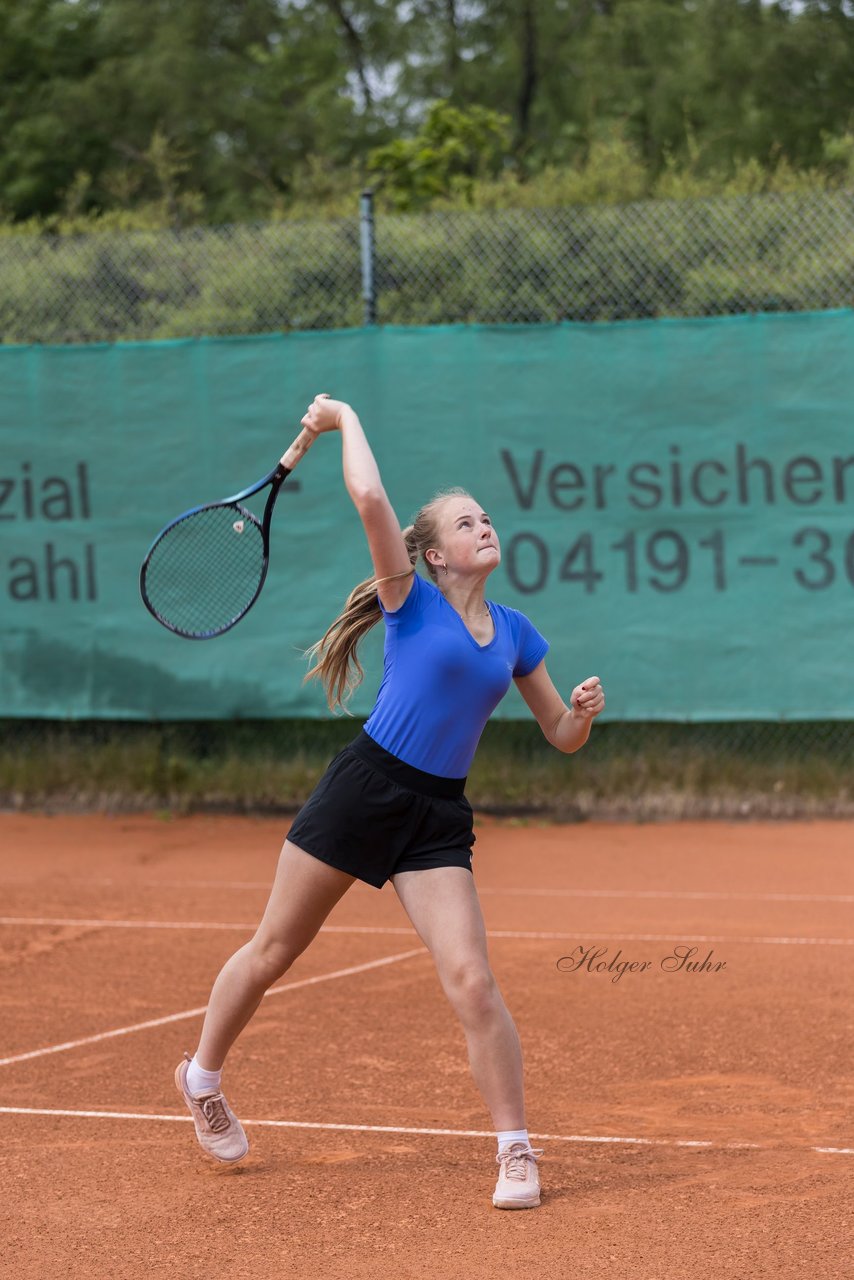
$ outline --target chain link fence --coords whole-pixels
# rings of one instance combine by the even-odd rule
[[[840,308],[854,305],[854,192],[646,202],[618,206],[374,216],[364,197],[361,217],[331,221],[112,233],[67,237],[3,235],[0,239],[0,338],[6,343],[74,343],[350,327],[375,319],[382,324],[517,323],[531,324]]]
[[[409,325],[468,323],[534,324],[842,308],[854,305],[854,192],[654,202],[541,210],[375,216],[367,196],[352,219],[168,231],[137,231],[62,238],[4,233],[0,238],[0,340],[6,343],[80,343],[349,327],[370,323]],[[487,809],[571,817],[625,817],[854,815],[854,723],[821,723],[653,725],[602,724],[572,766],[548,748],[535,725],[488,725],[471,780],[472,800]],[[288,809],[302,802],[330,756],[356,732],[353,722],[243,726],[9,722],[0,725],[0,806]]]

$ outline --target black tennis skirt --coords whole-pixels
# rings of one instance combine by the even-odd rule
[[[466,778],[447,778],[424,772],[396,758],[363,732],[334,758],[286,834],[289,841],[320,860],[379,889],[396,872],[455,865],[471,871],[472,847],[476,838],[472,829],[473,811],[463,792]]]

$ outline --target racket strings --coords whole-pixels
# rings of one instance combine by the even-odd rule
[[[226,630],[246,611],[256,597],[262,581],[265,567],[264,540],[258,520],[246,509],[235,503],[205,507],[172,525],[152,550],[144,571],[143,589],[151,610],[171,629],[188,637],[204,637]]]

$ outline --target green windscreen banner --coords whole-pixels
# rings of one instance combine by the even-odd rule
[[[274,513],[269,577],[255,608],[227,635],[203,642],[178,638],[157,624],[140,603],[139,563],[160,527],[183,510],[240,491],[270,470],[295,435],[308,401],[320,390],[349,401],[359,411],[401,525],[440,488],[464,486],[490,515],[502,541],[502,563],[488,580],[486,597],[524,611],[550,642],[547,668],[565,698],[582,678],[599,674],[607,692],[607,718],[622,720],[818,719],[854,717],[854,311],[553,326],[390,328],[133,344],[0,348],[0,714],[7,716],[165,719],[328,715],[322,688],[304,681],[307,649],[335,618],[352,586],[372,572],[366,539],[343,482],[340,436],[323,435],[286,484]],[[354,714],[368,714],[382,673],[382,623],[364,642],[365,680],[350,705]],[[514,718],[530,714],[514,689],[498,712]]]

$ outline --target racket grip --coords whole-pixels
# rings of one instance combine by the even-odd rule
[[[303,429],[287,450],[280,460],[280,465],[290,473],[314,442],[316,435],[307,429]]]

